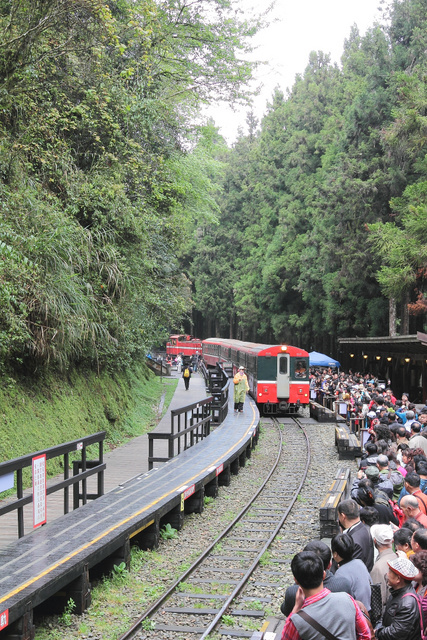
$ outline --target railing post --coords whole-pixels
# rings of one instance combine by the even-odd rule
[[[97,474],[98,478],[98,497],[104,495],[104,470],[102,470]],[[103,464],[103,440],[99,440],[99,464]]]
[[[18,537],[20,538],[24,536],[24,512],[23,507],[18,507]],[[17,470],[17,498],[20,499],[23,497],[23,481],[22,468]]]
[[[73,485],[73,510],[75,510],[79,508],[79,502],[80,498],[79,494],[80,492],[79,485],[79,481],[76,481]],[[77,476],[79,473],[79,461],[73,461],[73,477]]]
[[[87,502],[87,481],[85,477],[82,481],[82,503],[84,506]],[[86,460],[87,462],[87,455],[86,446],[84,443],[82,451],[82,472],[85,472],[87,469]]]
[[[69,477],[69,453],[67,452],[65,453],[64,454],[64,480],[67,480]],[[69,511],[69,487],[67,486],[65,487],[64,488],[64,514],[67,514]]]
[[[154,457],[153,454],[153,448],[154,442],[152,436],[152,434],[148,434],[149,452],[149,470],[152,470],[153,468],[153,463],[152,458]]]
[[[174,426],[175,422],[174,423],[175,414],[173,410],[171,413],[171,435],[169,439],[168,440],[168,456],[171,460],[174,456],[174,440],[173,436],[175,432],[174,430]],[[179,420],[179,416],[178,414],[178,418]]]

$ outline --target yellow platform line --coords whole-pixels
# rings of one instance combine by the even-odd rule
[[[4,596],[0,598],[0,604],[19,593],[73,558],[83,551],[89,548],[107,536],[112,532],[139,516],[150,508],[169,496],[175,493],[179,488],[183,486],[183,481],[178,486],[118,523],[76,550],[72,553],[62,558],[57,562],[47,568],[36,576],[23,583],[15,589]],[[253,428],[256,417],[254,406],[251,404],[253,415],[251,423],[244,435],[223,454],[195,475],[186,480],[185,483],[190,483],[216,463],[244,440]]]

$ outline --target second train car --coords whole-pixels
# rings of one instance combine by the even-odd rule
[[[245,342],[230,339],[210,338],[202,341],[202,353],[206,366],[214,366],[218,363],[225,367],[233,367],[233,375],[241,365],[245,367],[251,394],[255,400],[261,412],[265,415],[274,415],[282,413],[295,413],[302,407],[309,405],[309,356],[308,352],[300,348],[288,345],[269,345]]]
[[[173,356],[181,355],[184,356],[190,356],[201,354],[202,348],[202,344],[201,340],[190,335],[180,334],[170,335],[169,340],[166,344],[166,354]]]

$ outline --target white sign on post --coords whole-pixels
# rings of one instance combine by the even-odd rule
[[[32,459],[33,485],[33,528],[35,528],[46,523],[47,518],[46,515],[46,455],[43,454]]]

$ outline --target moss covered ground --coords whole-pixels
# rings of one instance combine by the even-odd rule
[[[101,431],[106,431],[106,449],[115,447],[129,439],[146,433],[154,427],[167,407],[176,387],[176,381],[155,376],[144,364],[134,365],[132,370],[112,374],[105,372],[98,374],[94,372],[76,370],[66,375],[54,374],[5,382],[0,388],[0,462],[15,458]],[[49,461],[47,474],[52,475],[59,471],[62,459]]]

